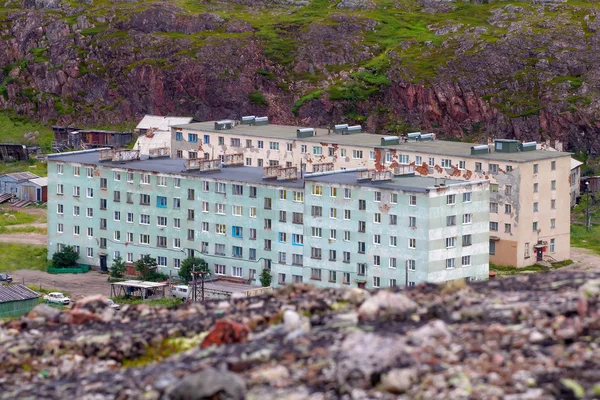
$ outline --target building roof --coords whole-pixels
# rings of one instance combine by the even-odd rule
[[[297,138],[297,130],[307,127],[270,124],[266,125],[247,125],[237,124],[230,129],[220,130],[215,129],[215,121],[207,121],[178,125],[173,127],[185,129],[219,133],[225,135],[240,135],[289,140],[299,140],[317,143],[346,145],[373,148],[381,146],[382,135],[367,133],[344,135],[334,133],[326,128],[315,128],[316,135],[305,138]],[[470,158],[474,158],[513,162],[526,162],[572,155],[566,152],[533,151],[511,153],[495,152],[475,155],[471,155],[471,147],[477,144],[461,142],[437,140],[431,141],[412,141],[384,147],[398,151],[411,153],[416,152]]]
[[[30,179],[28,182],[38,186],[43,187],[48,185],[48,178],[46,177],[40,177],[38,178]]]
[[[33,299],[35,298],[39,298],[41,295],[25,286],[20,284],[12,284],[10,285],[0,285],[0,303]]]
[[[179,117],[167,116],[145,115],[135,128],[138,129],[144,129],[160,131],[170,131],[170,127],[176,125],[188,124],[193,121],[193,117]]]
[[[583,165],[583,163],[573,158],[571,158],[571,170],[572,170],[582,165]]]
[[[304,180],[370,187],[376,187],[394,190],[401,190],[421,192],[425,192],[441,183],[451,186],[478,183],[474,181],[446,180],[439,178],[416,176],[407,176],[395,178],[390,181],[358,181],[357,170],[337,171],[335,173],[311,174],[307,177],[294,180],[263,179],[263,167],[238,166],[224,167],[216,171],[185,171],[185,159],[160,158],[123,162],[99,161],[99,150],[87,150],[67,153],[49,155],[49,160],[97,165],[110,168],[117,168],[147,172],[153,172],[213,179],[213,180],[254,184],[260,184],[279,187],[304,188]]]
[[[39,178],[40,177],[30,172],[24,172],[11,173],[5,174],[1,176],[6,176],[11,178],[17,181],[24,181],[32,179]]]
[[[168,283],[152,282],[147,281],[131,280],[127,280],[129,281],[116,282],[112,282],[111,285],[120,286],[133,287],[145,289],[164,287],[168,286]]]
[[[133,148],[140,151],[140,154],[149,154],[150,149],[161,148],[171,148],[171,132],[167,131],[163,132],[155,131],[152,136],[143,135],[139,136],[136,140],[136,142]]]

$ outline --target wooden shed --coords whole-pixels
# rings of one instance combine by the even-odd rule
[[[47,191],[48,181],[47,177],[38,177],[18,184],[18,192],[17,197],[21,200],[27,200],[35,202],[47,202]]]
[[[11,173],[5,174],[0,176],[0,194],[9,193],[16,197],[20,196],[19,195],[19,185],[32,179],[39,178],[38,176],[32,173],[28,172],[20,172],[16,173]]]
[[[39,299],[41,295],[25,286],[18,284],[12,284],[10,285],[0,285],[0,318],[15,317],[28,313],[32,309],[39,303]]]

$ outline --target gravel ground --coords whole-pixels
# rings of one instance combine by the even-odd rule
[[[172,399],[312,399],[491,399],[518,400],[598,398],[600,391],[600,273],[560,272],[514,276],[476,284],[420,285],[409,290],[318,289],[302,285],[286,287],[268,296],[182,305],[170,310],[146,305],[126,306],[118,313],[106,307],[103,298],[85,298],[72,309],[61,311],[41,305],[23,319],[0,323],[0,399]]]
[[[74,300],[87,296],[98,294],[106,296],[110,296],[110,285],[107,281],[107,275],[100,274],[94,271],[83,274],[69,274],[55,275],[40,271],[34,270],[17,270],[10,273],[15,283],[24,283],[27,285],[33,285],[47,289],[56,289],[60,291],[68,292]]]

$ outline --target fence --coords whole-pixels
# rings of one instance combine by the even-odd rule
[[[89,272],[90,268],[89,265],[80,265],[79,267],[73,268],[56,268],[49,266],[47,268],[47,272],[51,274],[78,274],[85,273]]]

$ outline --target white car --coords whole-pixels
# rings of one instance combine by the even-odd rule
[[[44,297],[44,301],[47,303],[53,303],[57,304],[66,305],[70,304],[70,299],[59,292],[53,292],[46,295]]]
[[[114,302],[113,300],[109,299],[107,301],[109,307],[115,309],[115,310],[119,310],[120,309],[120,305]]]

